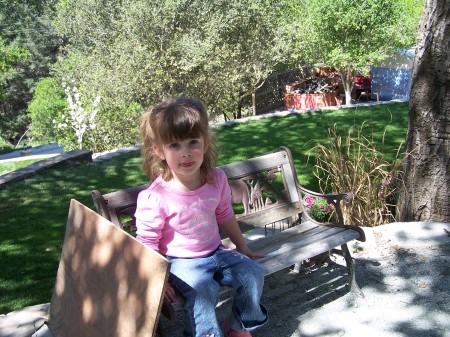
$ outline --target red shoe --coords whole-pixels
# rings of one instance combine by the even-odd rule
[[[248,331],[241,331],[233,330],[229,327],[227,319],[226,321],[225,319],[222,325],[222,326],[225,336],[226,337],[252,337],[251,333]]]

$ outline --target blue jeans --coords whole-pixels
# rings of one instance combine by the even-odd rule
[[[167,257],[171,262],[169,281],[176,291],[186,299],[184,314],[185,322],[184,337],[202,337],[207,336],[224,337],[215,313],[215,308],[218,302],[220,286],[230,286],[236,290],[233,302],[232,311],[227,320],[231,329],[250,331],[266,323],[268,319],[267,310],[260,303],[264,282],[264,274],[262,268],[251,259],[236,251],[221,246],[209,256],[200,258],[181,258]]]

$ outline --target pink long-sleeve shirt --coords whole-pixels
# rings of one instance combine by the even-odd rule
[[[137,240],[149,247],[167,256],[192,258],[206,256],[215,250],[221,243],[219,231],[219,225],[228,221],[234,216],[231,201],[231,192],[224,172],[216,168],[214,172],[214,183],[207,183],[195,191],[178,191],[160,177],[155,180],[147,189],[140,192],[137,201],[137,208],[135,213],[137,230]]]

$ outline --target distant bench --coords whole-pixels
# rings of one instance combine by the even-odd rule
[[[333,194],[322,194],[307,190],[299,184],[290,150],[284,146],[271,153],[250,159],[219,166],[227,175],[233,195],[233,203],[240,204],[242,212],[236,215],[243,234],[251,229],[260,228],[272,229],[275,233],[247,243],[250,249],[265,254],[264,258],[255,260],[263,268],[266,276],[294,265],[298,268],[302,262],[322,254],[336,253],[343,256],[347,267],[350,290],[361,292],[355,280],[354,264],[347,245],[349,241],[355,240],[365,241],[364,233],[359,227],[344,224],[340,203],[352,201],[351,193]],[[135,232],[135,214],[138,193],[147,188],[149,183],[124,190],[103,194],[96,190],[92,191],[93,201],[98,213],[109,220],[118,227],[131,232]],[[305,198],[310,196],[316,198],[323,198],[335,207],[336,215],[336,224],[322,224],[312,219],[306,211]],[[176,311],[182,307],[183,299],[174,303],[164,302],[162,313],[172,320],[176,319]],[[229,247],[229,239],[224,238],[223,243]]]

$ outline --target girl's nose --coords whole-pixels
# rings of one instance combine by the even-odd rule
[[[187,149],[183,151],[182,157],[190,157],[191,155],[190,151]]]

